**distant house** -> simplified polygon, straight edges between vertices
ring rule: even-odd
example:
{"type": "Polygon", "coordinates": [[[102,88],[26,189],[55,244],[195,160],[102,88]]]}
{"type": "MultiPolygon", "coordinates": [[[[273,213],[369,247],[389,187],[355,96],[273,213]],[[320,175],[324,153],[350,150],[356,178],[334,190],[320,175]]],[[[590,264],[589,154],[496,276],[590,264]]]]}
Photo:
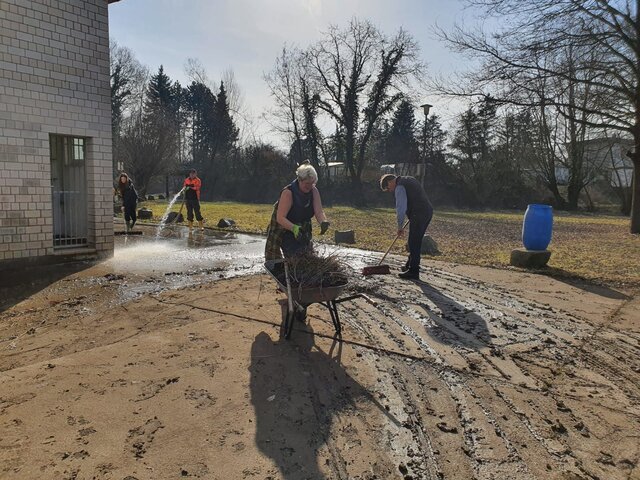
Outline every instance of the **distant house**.
{"type": "Polygon", "coordinates": [[[15,262],[57,260],[70,256],[106,256],[113,252],[112,147],[109,59],[108,4],[118,0],[0,0],[0,269],[15,262]]]}
{"type": "MultiPolygon", "coordinates": [[[[615,136],[613,137],[602,137],[586,140],[584,143],[584,152],[583,156],[585,168],[592,173],[593,176],[602,177],[613,187],[631,187],[633,174],[633,163],[626,153],[634,148],[634,142],[630,139],[615,136]]],[[[569,178],[569,169],[563,166],[556,166],[555,171],[557,180],[559,185],[564,185],[568,184],[569,178]]]]}
{"type": "Polygon", "coordinates": [[[412,176],[418,178],[422,178],[424,174],[425,170],[425,165],[421,163],[398,163],[394,164],[389,164],[381,165],[380,170],[380,174],[393,174],[403,176],[412,176]]]}
{"type": "Polygon", "coordinates": [[[344,162],[327,162],[327,171],[329,178],[338,178],[343,177],[347,175],[347,170],[344,162]]]}

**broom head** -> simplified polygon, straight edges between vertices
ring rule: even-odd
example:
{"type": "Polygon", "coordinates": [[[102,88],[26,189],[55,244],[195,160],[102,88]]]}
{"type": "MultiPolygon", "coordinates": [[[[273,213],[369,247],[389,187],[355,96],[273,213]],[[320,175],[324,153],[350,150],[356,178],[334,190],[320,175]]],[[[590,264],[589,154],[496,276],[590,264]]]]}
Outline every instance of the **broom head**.
{"type": "Polygon", "coordinates": [[[390,273],[390,269],[389,265],[377,265],[373,266],[368,266],[363,268],[362,273],[364,276],[380,274],[388,274],[390,273]]]}

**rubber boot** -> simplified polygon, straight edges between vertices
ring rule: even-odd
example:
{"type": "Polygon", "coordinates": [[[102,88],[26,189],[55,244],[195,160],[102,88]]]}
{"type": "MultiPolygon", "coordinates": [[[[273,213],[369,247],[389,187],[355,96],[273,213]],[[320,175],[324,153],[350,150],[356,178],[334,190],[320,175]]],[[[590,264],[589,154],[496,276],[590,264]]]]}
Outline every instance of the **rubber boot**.
{"type": "Polygon", "coordinates": [[[205,230],[204,229],[203,222],[203,220],[199,220],[201,221],[198,221],[198,224],[201,231],[205,230]]]}
{"type": "Polygon", "coordinates": [[[188,221],[188,227],[190,231],[193,229],[193,221],[188,221]]]}

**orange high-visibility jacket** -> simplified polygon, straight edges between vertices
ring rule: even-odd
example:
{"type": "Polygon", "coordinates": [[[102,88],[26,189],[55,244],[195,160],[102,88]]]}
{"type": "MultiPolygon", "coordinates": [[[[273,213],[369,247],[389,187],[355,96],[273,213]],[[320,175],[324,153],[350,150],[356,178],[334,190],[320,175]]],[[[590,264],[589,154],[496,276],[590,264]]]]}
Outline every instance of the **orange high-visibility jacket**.
{"type": "Polygon", "coordinates": [[[200,199],[201,180],[196,175],[196,177],[192,179],[189,177],[186,178],[183,185],[185,187],[189,187],[194,190],[195,190],[198,200],[200,199]]]}

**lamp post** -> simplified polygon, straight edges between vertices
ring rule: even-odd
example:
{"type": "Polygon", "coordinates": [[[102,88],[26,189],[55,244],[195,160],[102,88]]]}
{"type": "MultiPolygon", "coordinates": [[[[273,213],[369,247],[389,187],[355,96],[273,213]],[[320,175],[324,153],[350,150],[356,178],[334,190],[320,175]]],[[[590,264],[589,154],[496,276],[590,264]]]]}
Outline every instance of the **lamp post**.
{"type": "Polygon", "coordinates": [[[428,117],[430,110],[433,105],[426,103],[420,106],[423,110],[425,120],[424,118],[423,135],[423,170],[422,181],[423,187],[426,187],[427,162],[427,123],[428,117]]]}

